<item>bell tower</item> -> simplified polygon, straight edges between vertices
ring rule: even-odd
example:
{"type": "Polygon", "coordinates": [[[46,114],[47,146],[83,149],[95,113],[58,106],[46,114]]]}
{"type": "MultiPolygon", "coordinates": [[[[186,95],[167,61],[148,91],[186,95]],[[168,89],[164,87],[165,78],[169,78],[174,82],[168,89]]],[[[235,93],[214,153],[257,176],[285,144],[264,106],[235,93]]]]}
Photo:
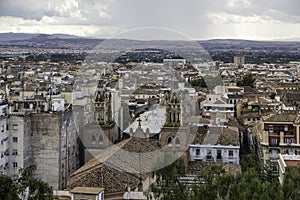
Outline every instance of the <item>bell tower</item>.
{"type": "Polygon", "coordinates": [[[166,96],[166,118],[165,127],[180,127],[182,123],[181,114],[181,103],[180,99],[176,93],[171,93],[166,96]]]}
{"type": "Polygon", "coordinates": [[[107,91],[103,80],[99,80],[98,87],[97,91],[96,92],[93,104],[94,110],[95,111],[94,116],[95,121],[98,122],[101,127],[110,127],[114,125],[114,122],[112,118],[112,104],[111,106],[112,101],[112,97],[111,93],[107,91]]]}

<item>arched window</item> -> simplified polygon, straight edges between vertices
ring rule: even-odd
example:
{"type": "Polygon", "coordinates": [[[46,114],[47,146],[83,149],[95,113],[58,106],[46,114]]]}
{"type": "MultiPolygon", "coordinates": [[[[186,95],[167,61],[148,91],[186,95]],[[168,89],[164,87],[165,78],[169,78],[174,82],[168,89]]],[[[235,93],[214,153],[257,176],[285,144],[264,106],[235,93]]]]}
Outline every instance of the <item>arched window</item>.
{"type": "Polygon", "coordinates": [[[94,144],[96,143],[96,139],[95,135],[92,135],[91,143],[94,144]]]}
{"type": "Polygon", "coordinates": [[[100,144],[103,143],[103,136],[101,135],[99,135],[99,142],[100,144]]]}
{"type": "Polygon", "coordinates": [[[168,137],[167,144],[172,144],[172,137],[168,137]]]}
{"type": "Polygon", "coordinates": [[[177,137],[175,141],[175,145],[178,146],[180,146],[180,139],[177,137]]]}

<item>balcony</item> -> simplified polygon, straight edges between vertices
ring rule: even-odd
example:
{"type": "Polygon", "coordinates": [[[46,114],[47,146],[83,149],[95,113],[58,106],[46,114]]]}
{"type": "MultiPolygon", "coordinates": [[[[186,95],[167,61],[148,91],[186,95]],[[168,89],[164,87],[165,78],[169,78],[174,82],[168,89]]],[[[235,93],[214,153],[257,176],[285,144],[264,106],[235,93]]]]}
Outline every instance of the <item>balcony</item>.
{"type": "Polygon", "coordinates": [[[272,147],[279,147],[279,143],[270,143],[269,146],[272,147]]]}

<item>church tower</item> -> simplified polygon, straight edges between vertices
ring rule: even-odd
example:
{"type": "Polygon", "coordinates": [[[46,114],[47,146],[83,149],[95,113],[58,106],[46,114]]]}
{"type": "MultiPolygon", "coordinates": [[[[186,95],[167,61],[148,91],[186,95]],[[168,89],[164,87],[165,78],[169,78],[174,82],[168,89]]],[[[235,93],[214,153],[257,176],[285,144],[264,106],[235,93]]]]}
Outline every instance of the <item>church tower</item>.
{"type": "Polygon", "coordinates": [[[166,97],[166,121],[165,126],[168,127],[180,127],[182,123],[181,116],[181,103],[180,99],[176,93],[171,93],[173,94],[168,94],[166,97]]]}
{"type": "Polygon", "coordinates": [[[103,80],[99,80],[98,87],[98,88],[96,92],[93,104],[94,108],[94,117],[96,122],[98,122],[101,127],[110,127],[114,126],[114,122],[112,118],[112,104],[111,106],[112,101],[112,97],[111,93],[106,90],[103,80]]]}

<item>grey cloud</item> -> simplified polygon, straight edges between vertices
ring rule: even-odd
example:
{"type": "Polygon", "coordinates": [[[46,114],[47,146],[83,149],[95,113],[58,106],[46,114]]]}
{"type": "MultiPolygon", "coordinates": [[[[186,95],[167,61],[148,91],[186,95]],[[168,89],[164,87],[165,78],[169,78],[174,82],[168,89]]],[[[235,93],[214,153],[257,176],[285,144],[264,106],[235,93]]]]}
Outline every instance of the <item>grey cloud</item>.
{"type": "MultiPolygon", "coordinates": [[[[158,27],[174,29],[192,35],[197,35],[197,37],[212,35],[216,35],[219,29],[225,30],[231,32],[232,27],[227,24],[238,24],[245,23],[244,17],[248,18],[255,17],[260,18],[266,21],[268,20],[279,21],[285,23],[299,23],[300,19],[300,12],[298,11],[300,4],[300,0],[200,0],[105,0],[11,0],[0,0],[0,16],[11,16],[36,20],[42,23],[47,23],[51,25],[94,25],[99,27],[103,31],[102,27],[109,29],[128,29],[138,27],[158,27]],[[218,17],[227,16],[223,19],[218,21],[217,25],[213,27],[216,20],[211,18],[216,13],[218,17]],[[237,16],[234,20],[230,18],[231,14],[237,16]],[[45,21],[45,16],[49,17],[45,21]],[[232,2],[231,6],[228,2],[232,2]]],[[[222,36],[222,32],[217,34],[222,36]]]]}
{"type": "Polygon", "coordinates": [[[124,25],[132,27],[143,26],[182,26],[186,25],[191,26],[206,24],[210,24],[211,20],[207,15],[212,12],[223,12],[229,14],[234,14],[243,16],[266,15],[276,20],[289,21],[298,21],[300,2],[299,0],[236,0],[233,7],[228,6],[229,0],[217,0],[213,1],[207,0],[191,0],[187,1],[181,0],[154,0],[150,1],[142,0],[76,0],[79,9],[75,11],[81,13],[81,18],[73,18],[71,9],[68,13],[60,13],[56,8],[60,8],[64,5],[64,0],[42,0],[38,1],[34,0],[0,0],[0,16],[14,16],[23,18],[40,20],[43,16],[56,17],[60,17],[62,24],[85,24],[120,26],[124,25]],[[242,3],[246,1],[250,3],[242,3]]]}
{"type": "Polygon", "coordinates": [[[34,19],[39,20],[48,12],[48,1],[24,0],[1,0],[0,3],[0,16],[13,16],[28,19],[34,19]]]}

